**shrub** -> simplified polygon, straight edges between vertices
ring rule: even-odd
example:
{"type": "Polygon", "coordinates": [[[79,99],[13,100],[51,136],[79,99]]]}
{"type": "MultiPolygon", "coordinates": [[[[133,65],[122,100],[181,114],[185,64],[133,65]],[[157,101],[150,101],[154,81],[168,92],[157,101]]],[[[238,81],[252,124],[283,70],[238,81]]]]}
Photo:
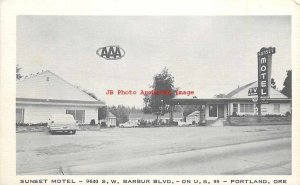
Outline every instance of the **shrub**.
{"type": "Polygon", "coordinates": [[[90,126],[90,124],[87,124],[82,123],[78,124],[78,126],[90,126]]]}
{"type": "Polygon", "coordinates": [[[173,121],[169,123],[171,124],[170,125],[174,126],[178,126],[178,122],[173,121]]]}
{"type": "Polygon", "coordinates": [[[268,114],[264,115],[264,117],[284,117],[284,115],[276,114],[268,114]]]}
{"type": "Polygon", "coordinates": [[[138,123],[140,123],[139,126],[141,127],[145,127],[146,125],[146,121],[142,120],[138,123]]]}
{"type": "Polygon", "coordinates": [[[203,122],[198,122],[198,125],[201,126],[205,126],[206,125],[206,121],[204,120],[201,121],[203,122]]]}
{"type": "Polygon", "coordinates": [[[49,124],[47,122],[35,123],[26,123],[20,122],[15,124],[17,125],[15,126],[46,126],[49,124]]]}
{"type": "Polygon", "coordinates": [[[95,119],[93,119],[90,121],[90,125],[95,125],[96,124],[95,119]]]}
{"type": "Polygon", "coordinates": [[[101,122],[100,125],[101,128],[107,127],[107,126],[106,122],[101,122]]]}

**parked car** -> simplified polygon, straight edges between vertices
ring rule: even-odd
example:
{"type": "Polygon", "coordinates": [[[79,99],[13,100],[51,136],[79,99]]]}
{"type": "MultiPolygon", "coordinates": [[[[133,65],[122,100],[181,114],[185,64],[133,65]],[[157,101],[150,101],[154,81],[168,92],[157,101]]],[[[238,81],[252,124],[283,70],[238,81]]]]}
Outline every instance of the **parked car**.
{"type": "Polygon", "coordinates": [[[78,127],[77,123],[73,116],[74,115],[66,114],[52,114],[49,120],[48,128],[50,133],[53,134],[57,132],[64,132],[68,133],[75,134],[78,127]]]}
{"type": "Polygon", "coordinates": [[[178,126],[189,126],[194,124],[191,122],[187,122],[179,121],[178,124],[178,126]]]}
{"type": "Polygon", "coordinates": [[[136,122],[131,122],[130,121],[123,123],[119,124],[119,127],[122,128],[132,128],[137,127],[140,125],[136,122]]]}

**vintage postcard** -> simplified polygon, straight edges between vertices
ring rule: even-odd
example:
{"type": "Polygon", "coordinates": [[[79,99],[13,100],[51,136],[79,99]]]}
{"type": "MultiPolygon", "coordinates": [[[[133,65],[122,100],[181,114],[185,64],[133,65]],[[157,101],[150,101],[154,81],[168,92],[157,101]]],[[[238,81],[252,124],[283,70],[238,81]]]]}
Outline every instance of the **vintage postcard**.
{"type": "MultiPolygon", "coordinates": [[[[284,184],[299,185],[299,163],[297,159],[299,139],[297,122],[298,102],[295,91],[298,74],[296,62],[299,36],[299,11],[294,10],[300,5],[295,1],[274,4],[277,8],[271,8],[265,13],[259,12],[266,2],[250,5],[252,13],[237,11],[233,13],[210,13],[202,14],[190,12],[166,14],[154,11],[154,6],[149,6],[154,14],[105,12],[94,14],[92,6],[81,8],[88,11],[79,14],[80,6],[73,5],[72,11],[68,13],[47,8],[47,13],[41,13],[37,8],[46,6],[38,3],[24,11],[16,4],[3,1],[3,7],[8,7],[17,12],[4,14],[1,19],[2,32],[1,53],[1,132],[1,163],[0,178],[4,179],[2,184],[182,184],[284,184]],[[9,33],[9,26],[14,32],[9,33]]],[[[243,11],[245,6],[238,4],[243,11]]]]}

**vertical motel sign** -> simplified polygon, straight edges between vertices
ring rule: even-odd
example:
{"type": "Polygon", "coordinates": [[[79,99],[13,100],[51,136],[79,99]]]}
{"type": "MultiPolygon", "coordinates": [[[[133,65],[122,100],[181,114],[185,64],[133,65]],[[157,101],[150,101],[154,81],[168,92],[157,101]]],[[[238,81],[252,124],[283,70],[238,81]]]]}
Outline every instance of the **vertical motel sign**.
{"type": "Polygon", "coordinates": [[[258,86],[257,93],[259,97],[261,97],[268,98],[270,93],[271,83],[271,72],[272,56],[275,52],[275,47],[270,47],[268,48],[263,48],[257,53],[258,59],[258,86]]]}
{"type": "Polygon", "coordinates": [[[258,118],[258,122],[261,122],[261,97],[266,98],[270,97],[271,79],[271,72],[272,54],[276,53],[275,52],[275,47],[264,48],[264,47],[257,53],[258,59],[258,86],[256,92],[257,90],[258,100],[257,98],[258,118]]]}

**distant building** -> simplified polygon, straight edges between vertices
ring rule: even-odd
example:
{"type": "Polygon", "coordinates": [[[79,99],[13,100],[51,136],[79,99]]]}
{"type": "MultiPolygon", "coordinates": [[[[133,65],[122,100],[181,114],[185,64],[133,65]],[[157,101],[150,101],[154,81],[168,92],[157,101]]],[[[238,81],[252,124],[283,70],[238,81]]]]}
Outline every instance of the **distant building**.
{"type": "MultiPolygon", "coordinates": [[[[143,120],[144,121],[149,121],[151,122],[156,120],[157,116],[154,114],[146,114],[142,112],[137,112],[139,113],[130,113],[129,116],[129,121],[136,122],[143,120]]],[[[173,112],[173,121],[178,122],[178,121],[182,121],[183,117],[183,113],[181,112],[173,112]]],[[[164,122],[166,122],[170,121],[170,113],[166,113],[166,114],[158,116],[158,119],[164,122]]]]}
{"type": "MultiPolygon", "coordinates": [[[[173,112],[173,121],[176,122],[183,121],[183,112],[173,112]]],[[[170,113],[166,113],[168,114],[164,114],[164,115],[159,117],[162,121],[166,122],[170,121],[170,117],[171,117],[170,113]]]]}
{"type": "Polygon", "coordinates": [[[105,121],[108,128],[109,127],[116,127],[116,116],[110,112],[109,111],[105,121]]]}
{"type": "Polygon", "coordinates": [[[89,124],[92,120],[97,121],[98,119],[98,108],[105,105],[101,102],[91,97],[86,93],[81,90],[50,71],[46,71],[29,77],[19,81],[17,81],[16,88],[16,123],[46,123],[49,119],[52,114],[71,114],[76,119],[78,123],[89,124]]]}
{"type": "Polygon", "coordinates": [[[142,112],[137,112],[133,113],[130,113],[129,116],[129,121],[133,122],[137,122],[142,120],[144,121],[148,121],[152,122],[152,121],[156,120],[157,116],[153,114],[146,114],[142,112]]]}
{"type": "Polygon", "coordinates": [[[197,123],[200,122],[200,111],[195,111],[193,112],[187,116],[186,117],[186,122],[193,122],[197,123]]]}

